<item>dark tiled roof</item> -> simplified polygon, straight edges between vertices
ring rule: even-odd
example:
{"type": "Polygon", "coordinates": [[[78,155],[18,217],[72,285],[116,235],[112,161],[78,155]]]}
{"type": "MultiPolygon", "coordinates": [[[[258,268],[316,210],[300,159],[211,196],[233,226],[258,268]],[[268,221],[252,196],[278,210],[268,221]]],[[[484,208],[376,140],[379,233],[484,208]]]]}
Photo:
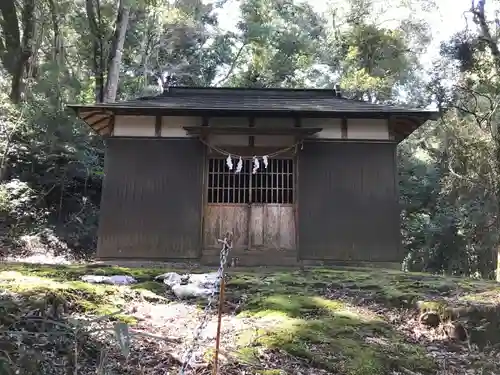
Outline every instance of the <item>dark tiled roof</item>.
{"type": "Polygon", "coordinates": [[[334,90],[320,89],[259,89],[237,88],[204,88],[172,87],[160,95],[140,98],[123,102],[105,103],[88,106],[71,105],[72,108],[90,109],[94,108],[122,109],[158,109],[182,111],[233,112],[245,111],[256,112],[278,112],[319,113],[372,114],[400,114],[415,115],[430,118],[434,117],[435,112],[394,106],[374,104],[340,97],[334,90]]]}

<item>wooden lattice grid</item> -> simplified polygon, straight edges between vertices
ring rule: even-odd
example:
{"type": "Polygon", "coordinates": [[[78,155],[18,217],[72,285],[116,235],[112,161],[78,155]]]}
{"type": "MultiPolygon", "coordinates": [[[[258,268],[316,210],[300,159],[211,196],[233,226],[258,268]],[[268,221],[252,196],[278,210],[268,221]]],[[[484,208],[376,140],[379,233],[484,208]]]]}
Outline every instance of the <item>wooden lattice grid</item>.
{"type": "Polygon", "coordinates": [[[255,174],[252,173],[253,165],[252,160],[243,160],[243,167],[240,173],[235,173],[237,160],[234,161],[233,170],[230,170],[226,164],[226,158],[210,158],[208,161],[207,187],[208,191],[207,198],[207,203],[212,204],[248,204],[252,203],[269,204],[292,204],[294,201],[294,188],[295,168],[293,158],[273,159],[269,159],[267,168],[264,167],[262,160],[260,160],[260,166],[255,174]]]}

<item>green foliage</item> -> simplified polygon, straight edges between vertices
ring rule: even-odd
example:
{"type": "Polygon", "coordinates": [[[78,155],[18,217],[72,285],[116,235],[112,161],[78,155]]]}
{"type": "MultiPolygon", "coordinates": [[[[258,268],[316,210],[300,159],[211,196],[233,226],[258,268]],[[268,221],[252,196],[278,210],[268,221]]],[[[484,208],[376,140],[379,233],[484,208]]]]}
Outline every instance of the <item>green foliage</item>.
{"type": "Polygon", "coordinates": [[[447,109],[442,119],[435,127],[415,135],[400,150],[401,189],[405,208],[403,212],[403,233],[409,252],[404,266],[411,269],[471,275],[478,277],[492,278],[496,267],[499,236],[499,226],[500,189],[498,184],[500,172],[500,142],[498,127],[500,118],[497,110],[500,90],[499,80],[500,66],[499,44],[498,36],[492,32],[492,24],[488,18],[489,11],[481,7],[485,2],[475,2],[472,11],[472,26],[459,32],[441,46],[441,59],[434,64],[429,88],[441,108],[447,109]]]}
{"type": "Polygon", "coordinates": [[[441,273],[474,275],[478,277],[491,277],[494,266],[491,252],[496,240],[496,235],[489,230],[494,224],[494,218],[497,207],[491,180],[490,148],[491,142],[474,123],[468,123],[457,118],[450,112],[442,122],[437,124],[430,129],[424,129],[422,134],[416,134],[400,148],[400,188],[403,207],[402,218],[402,229],[408,253],[403,266],[411,270],[437,272],[441,273]]]}
{"type": "Polygon", "coordinates": [[[346,58],[343,64],[343,71],[341,84],[348,92],[352,92],[357,97],[362,98],[366,94],[370,100],[385,101],[391,99],[397,83],[404,84],[409,70],[413,67],[407,52],[408,47],[400,32],[381,29],[373,25],[360,25],[354,27],[344,36],[342,41],[346,48],[346,58]]]}
{"type": "Polygon", "coordinates": [[[242,21],[237,25],[242,34],[240,43],[242,49],[235,70],[235,74],[225,83],[230,86],[257,87],[300,87],[305,85],[304,75],[318,60],[318,51],[324,34],[325,20],[322,16],[316,13],[309,4],[299,4],[289,1],[259,0],[247,0],[241,3],[242,21]]]}
{"type": "Polygon", "coordinates": [[[15,247],[20,244],[22,236],[29,233],[37,228],[43,228],[47,223],[47,213],[36,204],[38,197],[36,193],[30,188],[28,184],[17,179],[13,179],[0,185],[0,240],[4,248],[15,247]]]}
{"type": "MultiPolygon", "coordinates": [[[[127,2],[131,7],[121,61],[117,98],[124,99],[159,93],[158,80],[165,80],[165,74],[174,74],[178,85],[228,85],[262,87],[331,87],[340,82],[344,97],[423,107],[433,99],[448,111],[440,122],[419,131],[399,147],[400,186],[402,209],[402,235],[407,255],[403,266],[407,269],[491,277],[495,266],[493,254],[500,231],[496,230],[500,195],[497,128],[500,121],[497,105],[500,93],[498,74],[500,66],[492,54],[491,46],[480,27],[458,33],[442,46],[442,54],[429,71],[423,71],[421,56],[431,41],[425,15],[435,10],[431,1],[407,1],[387,4],[369,0],[348,0],[335,2],[322,14],[309,3],[271,0],[244,0],[238,4],[241,15],[235,31],[220,28],[224,1],[210,4],[189,0],[168,3],[150,0],[127,2]],[[407,13],[388,25],[383,16],[392,6],[407,13]]],[[[96,71],[96,63],[107,63],[111,55],[119,2],[106,0],[94,5],[99,45],[90,30],[90,19],[85,2],[63,1],[35,2],[36,29],[32,47],[34,55],[27,64],[21,81],[22,101],[14,106],[8,96],[15,79],[1,68],[0,81],[0,236],[4,251],[19,252],[28,237],[48,246],[68,250],[81,257],[90,257],[94,251],[103,173],[104,143],[64,107],[69,102],[94,102],[101,74],[106,79],[107,70],[96,71]]],[[[10,50],[1,56],[7,62],[20,53],[3,40],[9,32],[2,29],[0,43],[10,50]]],[[[22,2],[12,2],[20,15],[22,2]]],[[[20,31],[27,21],[20,19],[20,31]]]]}

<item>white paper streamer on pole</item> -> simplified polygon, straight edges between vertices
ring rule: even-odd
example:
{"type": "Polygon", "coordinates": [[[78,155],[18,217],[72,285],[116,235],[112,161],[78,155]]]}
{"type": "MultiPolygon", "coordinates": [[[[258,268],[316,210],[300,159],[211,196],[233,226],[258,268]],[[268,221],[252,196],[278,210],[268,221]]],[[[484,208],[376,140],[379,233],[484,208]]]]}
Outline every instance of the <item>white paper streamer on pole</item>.
{"type": "Polygon", "coordinates": [[[302,141],[298,142],[293,145],[276,151],[270,154],[260,157],[255,155],[253,156],[248,156],[232,155],[227,151],[212,145],[200,138],[200,141],[204,144],[209,148],[218,153],[227,156],[226,160],[226,164],[229,170],[233,170],[234,166],[233,161],[238,157],[238,162],[236,166],[235,173],[240,173],[243,168],[243,160],[253,160],[253,166],[252,173],[255,174],[259,170],[260,166],[259,158],[261,158],[265,169],[268,167],[269,159],[277,156],[288,151],[293,150],[297,151],[299,144],[303,149],[303,145],[302,141]]]}
{"type": "Polygon", "coordinates": [[[243,162],[241,157],[240,157],[237,164],[236,168],[235,173],[240,173],[243,167],[243,162]]]}
{"type": "Polygon", "coordinates": [[[255,155],[253,158],[253,164],[254,164],[252,172],[254,175],[257,172],[260,166],[260,164],[258,159],[255,155]]]}
{"type": "Polygon", "coordinates": [[[231,170],[233,169],[233,164],[232,160],[231,155],[228,155],[227,159],[226,160],[226,164],[230,171],[231,170]]]}
{"type": "Polygon", "coordinates": [[[268,156],[266,155],[262,157],[265,170],[266,168],[267,170],[268,164],[268,156]]]}

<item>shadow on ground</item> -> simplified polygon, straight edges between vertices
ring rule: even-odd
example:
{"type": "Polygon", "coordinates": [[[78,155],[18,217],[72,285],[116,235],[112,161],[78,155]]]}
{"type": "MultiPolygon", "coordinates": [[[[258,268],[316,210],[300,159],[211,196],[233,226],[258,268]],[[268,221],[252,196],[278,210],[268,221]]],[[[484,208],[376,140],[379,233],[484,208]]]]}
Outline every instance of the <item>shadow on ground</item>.
{"type": "Polygon", "coordinates": [[[139,364],[150,363],[161,364],[162,368],[178,367],[177,360],[158,348],[158,342],[146,338],[139,342],[120,344],[114,333],[124,332],[123,316],[107,317],[97,314],[96,306],[110,302],[101,295],[76,289],[43,290],[37,287],[30,292],[26,290],[20,293],[3,291],[0,297],[0,374],[5,375],[21,374],[25,375],[46,374],[137,374],[139,364]]]}

